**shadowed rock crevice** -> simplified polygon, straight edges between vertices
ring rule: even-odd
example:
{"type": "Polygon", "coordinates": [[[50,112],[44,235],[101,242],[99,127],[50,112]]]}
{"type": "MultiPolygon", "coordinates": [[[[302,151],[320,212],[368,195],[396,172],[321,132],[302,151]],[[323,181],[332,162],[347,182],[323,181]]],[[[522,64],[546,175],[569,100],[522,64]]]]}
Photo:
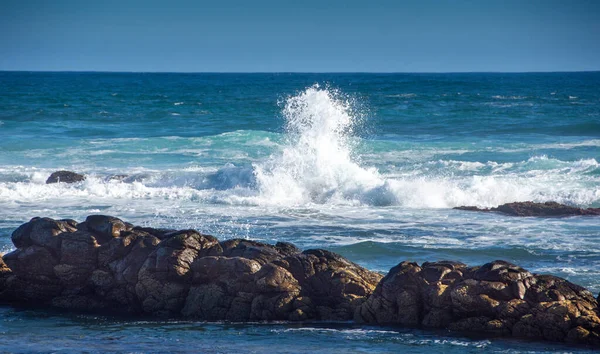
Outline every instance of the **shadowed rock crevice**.
{"type": "Polygon", "coordinates": [[[222,241],[194,230],[173,230],[136,227],[117,218],[93,214],[83,222],[35,218],[16,229],[11,236],[17,250],[0,257],[0,301],[27,306],[45,306],[79,311],[124,312],[131,314],[190,318],[202,320],[251,321],[355,321],[361,323],[449,329],[464,332],[479,332],[500,335],[600,345],[600,323],[597,300],[586,289],[554,276],[533,274],[509,262],[495,261],[476,268],[458,262],[444,261],[421,264],[401,262],[384,277],[365,269],[332,252],[317,249],[301,251],[292,244],[280,242],[275,245],[241,239],[222,241]]]}

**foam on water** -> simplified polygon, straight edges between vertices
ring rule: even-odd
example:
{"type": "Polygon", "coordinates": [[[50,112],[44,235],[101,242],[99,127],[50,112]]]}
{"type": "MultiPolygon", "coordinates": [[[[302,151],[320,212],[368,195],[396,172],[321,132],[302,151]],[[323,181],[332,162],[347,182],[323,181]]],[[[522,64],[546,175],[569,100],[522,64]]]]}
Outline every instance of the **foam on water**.
{"type": "Polygon", "coordinates": [[[313,202],[322,203],[333,201],[347,201],[361,196],[383,185],[384,181],[375,168],[362,168],[352,156],[352,144],[350,138],[358,122],[351,100],[334,91],[320,88],[316,85],[295,96],[289,97],[286,102],[283,111],[286,121],[287,139],[281,152],[273,156],[267,162],[255,164],[255,170],[261,201],[282,205],[299,205],[313,202]]]}
{"type": "MultiPolygon", "coordinates": [[[[284,136],[257,131],[232,131],[212,136],[188,138],[177,137],[92,139],[88,143],[58,151],[42,150],[48,155],[79,162],[80,156],[92,158],[115,154],[137,156],[165,155],[169,168],[158,166],[154,169],[133,167],[120,171],[113,167],[98,170],[98,165],[78,170],[90,176],[85,182],[75,185],[44,185],[45,179],[54,170],[16,166],[0,169],[0,202],[34,202],[47,200],[91,202],[96,199],[109,200],[178,200],[220,204],[288,207],[293,206],[332,206],[349,205],[396,206],[404,208],[449,208],[462,205],[489,207],[513,201],[555,201],[578,206],[598,206],[600,202],[600,165],[596,159],[563,160],[545,155],[535,155],[520,161],[473,161],[460,159],[461,154],[476,154],[489,148],[475,145],[466,150],[463,145],[437,147],[393,142],[362,140],[356,137],[365,116],[355,108],[355,101],[335,90],[314,85],[284,100],[282,113],[285,119],[285,132],[284,136]],[[192,162],[194,158],[211,157],[213,165],[172,164],[171,155],[192,162]],[[110,180],[109,175],[125,173],[130,175],[120,181],[110,180]],[[361,145],[372,150],[360,157],[358,152],[361,145]],[[435,156],[452,156],[450,159],[430,159],[435,156]],[[264,158],[264,152],[272,151],[271,157],[264,158]]],[[[598,139],[572,143],[541,144],[512,148],[512,152],[544,148],[566,149],[598,146],[598,139]]]]}
{"type": "Polygon", "coordinates": [[[391,178],[381,174],[375,167],[363,167],[353,153],[354,144],[351,138],[359,116],[352,110],[352,102],[337,92],[313,86],[296,96],[287,99],[283,112],[286,119],[288,138],[280,153],[273,155],[267,162],[255,164],[255,173],[260,195],[253,201],[259,204],[292,205],[301,205],[309,203],[326,204],[341,204],[396,205],[412,208],[448,208],[462,205],[493,206],[514,201],[545,201],[552,200],[573,205],[592,205],[600,201],[600,187],[590,184],[591,188],[585,188],[589,178],[565,178],[560,175],[587,172],[598,168],[598,162],[594,159],[566,162],[544,156],[530,158],[524,162],[499,164],[495,162],[441,161],[442,168],[413,170],[406,176],[391,178]],[[461,171],[476,171],[489,166],[494,174],[485,176],[471,174],[458,178],[449,173],[451,166],[461,171]]]}

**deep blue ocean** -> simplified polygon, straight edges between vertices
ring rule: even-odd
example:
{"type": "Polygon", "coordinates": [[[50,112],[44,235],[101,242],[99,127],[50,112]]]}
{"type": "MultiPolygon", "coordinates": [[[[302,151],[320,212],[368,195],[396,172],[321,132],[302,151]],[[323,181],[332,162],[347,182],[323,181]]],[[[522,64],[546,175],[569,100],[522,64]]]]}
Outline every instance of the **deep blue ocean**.
{"type": "MultiPolygon", "coordinates": [[[[367,268],[384,273],[404,259],[420,262],[448,259],[476,265],[498,259],[509,260],[534,272],[555,274],[588,288],[596,295],[600,290],[600,218],[521,218],[454,210],[454,206],[469,205],[488,207],[515,201],[554,201],[581,207],[600,207],[600,73],[457,74],[205,74],[0,72],[0,252],[12,250],[11,231],[34,216],[82,220],[89,214],[109,214],[139,225],[176,228],[194,228],[222,239],[245,238],[267,242],[290,241],[304,249],[317,247],[334,251],[367,268]],[[60,168],[87,174],[83,183],[45,185],[46,177],[60,168]]],[[[262,353],[267,352],[307,353],[554,352],[579,352],[587,349],[506,339],[486,339],[414,329],[355,326],[347,323],[317,324],[258,323],[248,324],[142,320],[0,307],[0,351],[34,351],[262,353]]]]}

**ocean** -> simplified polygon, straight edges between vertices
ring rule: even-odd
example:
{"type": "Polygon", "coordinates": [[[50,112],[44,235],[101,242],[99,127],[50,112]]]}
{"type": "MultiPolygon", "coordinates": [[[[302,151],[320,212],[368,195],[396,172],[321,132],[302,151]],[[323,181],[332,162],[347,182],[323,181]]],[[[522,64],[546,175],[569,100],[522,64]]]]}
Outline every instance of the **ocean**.
{"type": "MultiPolygon", "coordinates": [[[[402,261],[456,260],[474,266],[502,258],[534,272],[558,275],[600,293],[600,219],[592,217],[524,218],[451,209],[462,205],[490,207],[513,201],[554,201],[580,207],[600,207],[600,72],[503,74],[497,73],[442,74],[225,74],[0,72],[0,252],[12,251],[11,232],[34,216],[82,220],[89,214],[111,214],[138,225],[183,229],[194,228],[222,239],[244,238],[266,242],[289,241],[303,249],[322,248],[336,252],[367,268],[384,273],[402,261]],[[77,184],[44,184],[51,172],[64,169],[86,174],[87,180],[77,184]]],[[[0,349],[8,351],[173,352],[299,353],[466,352],[584,352],[585,348],[498,338],[481,338],[408,328],[359,326],[348,323],[216,323],[138,319],[4,307],[0,309],[0,349]]]]}

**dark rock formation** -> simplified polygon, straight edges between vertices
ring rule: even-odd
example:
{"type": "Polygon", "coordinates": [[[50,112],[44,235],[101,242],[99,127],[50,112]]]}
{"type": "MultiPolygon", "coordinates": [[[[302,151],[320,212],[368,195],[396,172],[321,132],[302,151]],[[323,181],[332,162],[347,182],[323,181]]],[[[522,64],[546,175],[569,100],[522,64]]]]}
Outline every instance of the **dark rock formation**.
{"type": "Polygon", "coordinates": [[[499,212],[513,216],[526,216],[549,217],[558,217],[584,215],[600,215],[600,208],[591,208],[585,209],[573,207],[554,202],[537,203],[533,202],[516,202],[512,203],[507,203],[494,208],[480,208],[473,206],[464,206],[456,207],[453,209],[470,211],[491,212],[499,212]]]}
{"type": "Polygon", "coordinates": [[[464,332],[477,332],[498,335],[593,344],[600,345],[600,319],[597,299],[586,289],[555,276],[532,274],[524,269],[504,261],[495,261],[479,267],[468,267],[462,263],[444,261],[432,263],[425,263],[421,266],[415,263],[403,262],[390,270],[377,287],[375,291],[355,313],[355,321],[376,324],[395,324],[449,329],[464,332]]]}
{"type": "Polygon", "coordinates": [[[74,183],[79,182],[85,180],[85,176],[71,171],[61,170],[62,171],[57,171],[51,174],[47,180],[46,179],[46,184],[59,183],[74,183]]]}
{"type": "Polygon", "coordinates": [[[254,241],[237,239],[220,242],[213,236],[202,234],[194,230],[171,230],[136,227],[111,216],[91,215],[82,224],[71,220],[57,220],[36,217],[13,232],[12,239],[17,249],[3,257],[0,267],[0,301],[40,305],[79,310],[102,310],[166,316],[181,316],[206,320],[252,321],[257,320],[351,320],[356,309],[375,288],[382,276],[367,270],[331,252],[316,250],[301,251],[291,244],[280,242],[274,246],[254,241]]]}
{"type": "Polygon", "coordinates": [[[35,218],[15,230],[12,237],[16,250],[0,258],[0,302],[23,305],[46,306],[82,311],[122,312],[212,320],[243,321],[271,320],[302,321],[312,320],[341,321],[354,320],[361,323],[444,328],[464,332],[473,332],[600,345],[600,323],[598,302],[590,292],[563,279],[547,275],[536,275],[510,263],[497,261],[478,267],[469,267],[461,263],[446,261],[422,264],[403,262],[391,269],[385,277],[365,269],[334,253],[323,250],[309,250],[302,252],[292,244],[280,242],[273,246],[255,241],[236,239],[219,242],[215,237],[192,230],[173,230],[136,227],[117,218],[92,214],[83,222],[35,218]]]}

